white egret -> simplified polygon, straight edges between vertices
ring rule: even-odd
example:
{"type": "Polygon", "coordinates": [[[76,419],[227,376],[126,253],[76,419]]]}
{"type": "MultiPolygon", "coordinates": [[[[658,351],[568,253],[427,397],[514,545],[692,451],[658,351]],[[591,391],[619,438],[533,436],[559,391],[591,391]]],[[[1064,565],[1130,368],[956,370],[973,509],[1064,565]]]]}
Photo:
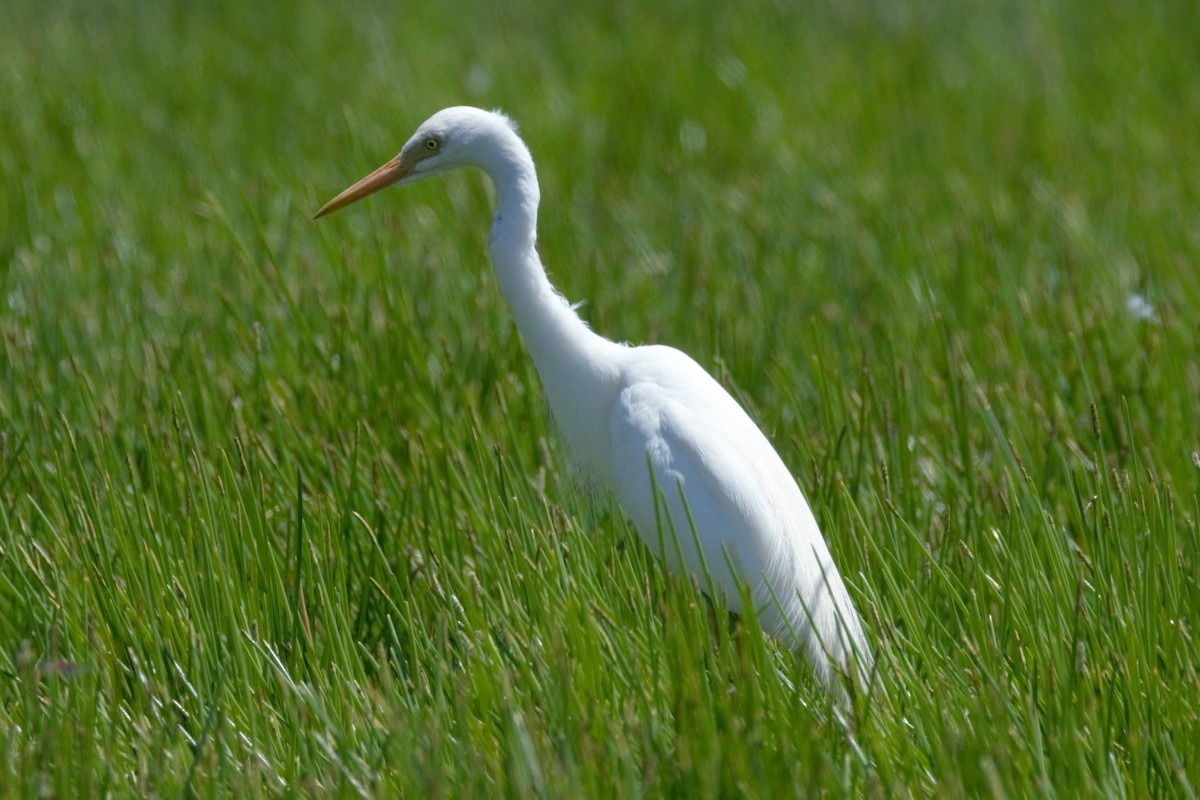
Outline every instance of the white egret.
{"type": "Polygon", "coordinates": [[[419,127],[397,156],[329,201],[315,215],[320,218],[391,184],[404,184],[464,166],[480,167],[494,184],[496,208],[488,243],[496,279],[542,380],[551,410],[572,454],[596,483],[613,491],[645,543],[672,568],[693,574],[702,588],[716,588],[734,612],[742,610],[739,582],[746,584],[764,630],[803,650],[822,684],[838,692],[838,672],[863,682],[870,670],[871,654],[858,616],[802,491],[767,439],[742,408],[704,369],[682,352],[666,346],[630,346],[612,342],[593,332],[549,281],[535,247],[539,188],[532,156],[507,116],[470,107],[451,107],[438,112],[419,127]]]}

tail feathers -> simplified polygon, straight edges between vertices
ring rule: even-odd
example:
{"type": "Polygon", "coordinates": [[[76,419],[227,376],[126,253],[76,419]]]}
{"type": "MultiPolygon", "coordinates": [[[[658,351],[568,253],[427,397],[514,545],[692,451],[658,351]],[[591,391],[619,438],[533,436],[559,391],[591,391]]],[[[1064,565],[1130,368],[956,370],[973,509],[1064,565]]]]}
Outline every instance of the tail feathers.
{"type": "Polygon", "coordinates": [[[795,648],[803,650],[818,680],[829,690],[840,697],[844,696],[845,684],[852,681],[858,691],[865,691],[871,683],[874,669],[874,658],[859,616],[836,568],[827,562],[819,583],[811,588],[806,597],[797,592],[792,602],[786,605],[783,615],[787,638],[791,640],[795,648]]]}

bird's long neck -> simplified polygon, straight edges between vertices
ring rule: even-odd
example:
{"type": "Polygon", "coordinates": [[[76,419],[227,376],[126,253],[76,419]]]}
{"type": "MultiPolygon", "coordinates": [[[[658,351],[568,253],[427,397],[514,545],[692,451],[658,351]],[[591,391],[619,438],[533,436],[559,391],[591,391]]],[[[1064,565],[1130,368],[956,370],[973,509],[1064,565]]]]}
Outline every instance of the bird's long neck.
{"type": "Polygon", "coordinates": [[[531,159],[514,151],[509,157],[488,171],[498,192],[489,241],[489,251],[499,286],[508,303],[526,343],[536,361],[543,355],[550,356],[555,348],[577,343],[589,332],[565,300],[550,283],[536,250],[536,228],[539,197],[538,183],[531,159]]]}
{"type": "MultiPolygon", "coordinates": [[[[483,165],[496,189],[496,208],[489,241],[490,254],[499,287],[508,303],[526,347],[536,364],[553,412],[576,457],[588,462],[593,454],[608,451],[588,437],[609,435],[605,402],[610,405],[614,399],[606,396],[615,385],[624,347],[593,333],[550,282],[536,250],[536,229],[539,189],[532,157],[518,137],[504,138],[495,156],[483,165]]],[[[612,465],[593,463],[584,464],[607,474],[612,465]]]]}

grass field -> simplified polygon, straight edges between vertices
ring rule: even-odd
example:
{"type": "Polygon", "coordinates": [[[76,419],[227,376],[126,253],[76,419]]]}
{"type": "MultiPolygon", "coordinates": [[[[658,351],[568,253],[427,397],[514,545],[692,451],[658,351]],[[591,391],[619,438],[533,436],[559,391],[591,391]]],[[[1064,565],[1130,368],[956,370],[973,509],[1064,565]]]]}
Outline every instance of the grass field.
{"type": "Polygon", "coordinates": [[[1194,796],[1200,783],[1200,134],[1200,8],[1193,2],[948,3],[615,2],[601,9],[530,2],[435,4],[4,2],[0,30],[0,797],[162,796],[993,796],[1194,796]],[[762,424],[808,495],[879,653],[878,690],[842,714],[825,699],[801,658],[722,618],[691,584],[661,571],[608,498],[590,497],[565,461],[527,357],[486,264],[489,193],[480,175],[460,175],[379,196],[315,224],[318,204],[391,155],[430,112],[459,102],[505,109],[519,120],[542,173],[541,251],[553,279],[598,330],[616,339],[676,344],[717,375],[762,424]]]}

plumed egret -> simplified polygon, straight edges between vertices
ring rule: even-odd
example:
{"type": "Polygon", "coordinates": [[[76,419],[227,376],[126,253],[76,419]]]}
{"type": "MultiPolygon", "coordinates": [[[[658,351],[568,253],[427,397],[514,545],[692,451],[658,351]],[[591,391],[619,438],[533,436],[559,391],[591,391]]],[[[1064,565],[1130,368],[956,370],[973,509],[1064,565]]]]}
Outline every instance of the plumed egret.
{"type": "Polygon", "coordinates": [[[535,247],[539,188],[532,156],[507,116],[470,107],[449,107],[423,123],[395,157],[326,203],[315,216],[322,217],[389,185],[404,184],[464,166],[480,167],[495,185],[496,207],[488,243],[496,279],[541,377],[551,410],[573,456],[596,483],[613,491],[645,543],[674,570],[687,570],[704,587],[720,591],[732,611],[741,611],[743,582],[765,631],[804,651],[821,683],[837,691],[839,672],[862,682],[870,671],[871,654],[858,616],[803,493],[770,443],[744,410],[704,369],[682,352],[666,346],[630,346],[612,342],[593,332],[549,281],[535,247]]]}

